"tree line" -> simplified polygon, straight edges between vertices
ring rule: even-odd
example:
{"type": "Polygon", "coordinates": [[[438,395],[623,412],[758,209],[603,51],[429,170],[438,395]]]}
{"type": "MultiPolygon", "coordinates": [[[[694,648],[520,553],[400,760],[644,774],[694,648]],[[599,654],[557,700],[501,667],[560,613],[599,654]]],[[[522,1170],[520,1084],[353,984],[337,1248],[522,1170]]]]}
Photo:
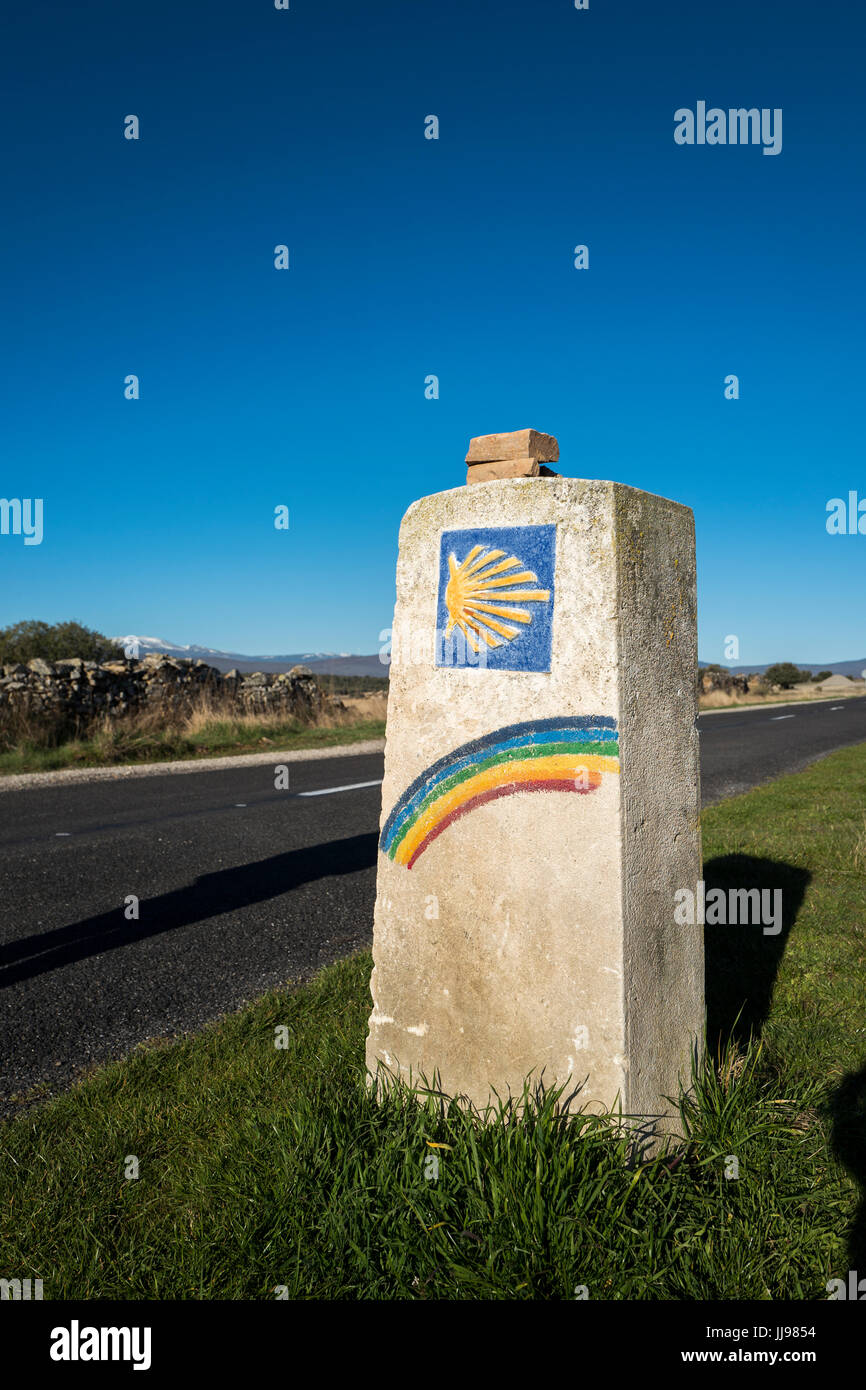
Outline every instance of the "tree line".
{"type": "MultiPolygon", "coordinates": [[[[793,662],[781,662],[769,666],[760,678],[769,684],[781,686],[784,690],[806,682],[818,683],[829,678],[833,673],[828,670],[822,670],[813,675],[812,671],[802,668],[798,668],[793,662]]],[[[729,673],[729,669],[715,663],[711,663],[701,670],[729,673]]]]}

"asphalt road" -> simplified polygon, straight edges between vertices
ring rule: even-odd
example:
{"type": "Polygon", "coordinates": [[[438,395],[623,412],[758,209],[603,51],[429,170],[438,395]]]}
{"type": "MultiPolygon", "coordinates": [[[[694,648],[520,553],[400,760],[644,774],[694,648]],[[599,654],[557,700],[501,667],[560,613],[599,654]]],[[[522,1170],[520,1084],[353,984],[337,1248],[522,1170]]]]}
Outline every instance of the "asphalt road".
{"type": "MultiPolygon", "coordinates": [[[[371,942],[382,755],[370,754],[290,764],[290,789],[275,791],[273,769],[263,766],[8,791],[0,796],[0,1111],[11,1113],[20,1095],[39,1083],[60,1090],[86,1067],[122,1055],[141,1040],[192,1030],[276,986],[307,978],[322,966],[371,942]],[[139,898],[138,921],[124,915],[129,895],[139,898]]],[[[704,805],[795,769],[845,744],[866,741],[865,699],[702,715],[699,721],[704,805]]]]}
{"type": "Polygon", "coordinates": [[[826,703],[784,705],[701,714],[698,726],[701,732],[701,771],[702,802],[705,807],[727,796],[739,794],[783,774],[800,770],[814,760],[848,744],[866,741],[866,697],[842,699],[826,703]]]}

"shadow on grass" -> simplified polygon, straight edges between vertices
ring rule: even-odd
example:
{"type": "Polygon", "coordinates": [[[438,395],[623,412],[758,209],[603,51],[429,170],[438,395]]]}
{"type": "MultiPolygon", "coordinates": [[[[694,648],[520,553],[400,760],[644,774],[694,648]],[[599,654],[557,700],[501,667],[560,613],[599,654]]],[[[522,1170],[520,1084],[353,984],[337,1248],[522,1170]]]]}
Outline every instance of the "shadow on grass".
{"type": "Polygon", "coordinates": [[[715,1050],[730,1037],[745,1047],[750,1036],[758,1037],[766,1019],[778,970],[789,934],[801,908],[811,875],[805,870],[782,862],[743,855],[726,855],[708,861],[703,868],[707,897],[713,889],[723,890],[728,904],[730,890],[759,890],[763,902],[772,907],[777,889],[781,892],[781,924],[776,934],[765,934],[762,924],[705,925],[705,962],[708,1047],[715,1050]]]}
{"type": "MultiPolygon", "coordinates": [[[[730,1036],[745,1046],[750,1036],[759,1037],[768,1013],[775,981],[788,937],[798,915],[811,874],[786,863],[733,854],[713,859],[704,865],[706,892],[719,887],[727,894],[731,888],[782,890],[782,929],[775,935],[764,935],[760,926],[705,926],[705,952],[708,1047],[717,1048],[730,1036]]],[[[831,1122],[831,1144],[834,1154],[857,1182],[862,1197],[849,1236],[849,1268],[866,1276],[866,1067],[845,1076],[829,1097],[827,1109],[831,1122]]]]}
{"type": "Polygon", "coordinates": [[[834,1153],[858,1184],[860,1193],[860,1203],[849,1234],[849,1269],[858,1271],[859,1278],[866,1276],[866,1066],[858,1072],[847,1074],[831,1095],[828,1106],[831,1123],[831,1141],[834,1153]]]}
{"type": "Polygon", "coordinates": [[[140,921],[126,920],[122,906],[58,929],[18,939],[0,949],[0,988],[43,974],[59,967],[137,941],[281,896],[306,883],[319,879],[374,869],[379,834],[370,832],[276,855],[264,860],[203,875],[186,887],[146,900],[147,910],[140,921]]]}

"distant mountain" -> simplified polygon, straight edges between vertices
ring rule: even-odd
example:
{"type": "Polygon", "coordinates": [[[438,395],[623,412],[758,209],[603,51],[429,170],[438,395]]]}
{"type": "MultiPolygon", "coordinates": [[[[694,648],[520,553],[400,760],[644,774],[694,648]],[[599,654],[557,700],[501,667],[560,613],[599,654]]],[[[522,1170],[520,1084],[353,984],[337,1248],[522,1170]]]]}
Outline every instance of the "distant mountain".
{"type": "Polygon", "coordinates": [[[343,653],[299,653],[283,655],[252,656],[194,645],[182,645],[154,637],[127,635],[110,639],[123,647],[133,649],[142,658],[150,654],[163,654],[171,657],[192,660],[201,660],[223,672],[236,669],[242,672],[257,671],[274,674],[289,670],[296,665],[305,665],[315,672],[323,674],[375,676],[388,676],[389,667],[380,662],[377,653],[368,656],[343,653]]]}
{"type": "MultiPolygon", "coordinates": [[[[792,663],[800,669],[810,670],[814,675],[821,671],[829,671],[833,674],[846,675],[852,677],[860,677],[866,667],[866,657],[861,659],[838,662],[807,662],[796,661],[792,663]]],[[[733,674],[763,674],[770,666],[778,662],[759,664],[729,666],[725,662],[715,664],[722,665],[733,674]]],[[[704,661],[699,661],[701,667],[710,664],[704,661]]]]}
{"type": "Polygon", "coordinates": [[[381,662],[377,653],[366,655],[326,656],[306,660],[303,662],[315,672],[326,674],[389,677],[390,664],[381,662]]]}
{"type": "MultiPolygon", "coordinates": [[[[389,664],[382,664],[377,653],[366,655],[342,653],[303,652],[283,655],[252,656],[194,645],[185,646],[154,637],[128,636],[111,639],[122,646],[137,643],[139,656],[143,657],[150,653],[162,653],[169,656],[194,660],[201,659],[224,673],[234,668],[242,672],[258,671],[276,674],[299,664],[308,666],[312,671],[324,674],[370,676],[389,676],[389,664]]],[[[866,668],[865,658],[840,662],[793,662],[801,669],[808,669],[815,673],[824,670],[837,674],[859,677],[866,668]]],[[[734,674],[761,674],[771,663],[729,666],[719,662],[734,674]]],[[[702,659],[699,664],[704,667],[710,663],[702,659]]]]}

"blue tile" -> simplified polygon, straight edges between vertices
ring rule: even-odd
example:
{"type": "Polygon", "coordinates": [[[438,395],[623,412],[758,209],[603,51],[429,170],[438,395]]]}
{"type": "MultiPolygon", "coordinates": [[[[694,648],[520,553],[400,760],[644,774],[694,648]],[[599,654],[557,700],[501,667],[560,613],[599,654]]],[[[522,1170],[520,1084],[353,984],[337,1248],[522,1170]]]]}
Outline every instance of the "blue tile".
{"type": "Polygon", "coordinates": [[[551,663],[556,525],[490,527],[443,531],[440,546],[435,665],[440,667],[549,672],[551,663]],[[452,580],[451,556],[456,567],[464,566],[475,547],[481,547],[469,563],[474,573],[452,580]],[[513,558],[520,564],[493,575],[492,569],[513,558]],[[468,637],[451,619],[461,615],[468,620],[468,637]],[[530,574],[533,578],[515,582],[508,580],[510,575],[530,574]],[[483,563],[484,555],[500,550],[502,554],[483,563]],[[504,614],[488,612],[490,607],[508,610],[504,614]],[[490,647],[484,632],[499,645],[490,647]],[[507,631],[498,631],[487,623],[494,623],[507,631]],[[466,604],[474,605],[467,614],[466,604]]]}

